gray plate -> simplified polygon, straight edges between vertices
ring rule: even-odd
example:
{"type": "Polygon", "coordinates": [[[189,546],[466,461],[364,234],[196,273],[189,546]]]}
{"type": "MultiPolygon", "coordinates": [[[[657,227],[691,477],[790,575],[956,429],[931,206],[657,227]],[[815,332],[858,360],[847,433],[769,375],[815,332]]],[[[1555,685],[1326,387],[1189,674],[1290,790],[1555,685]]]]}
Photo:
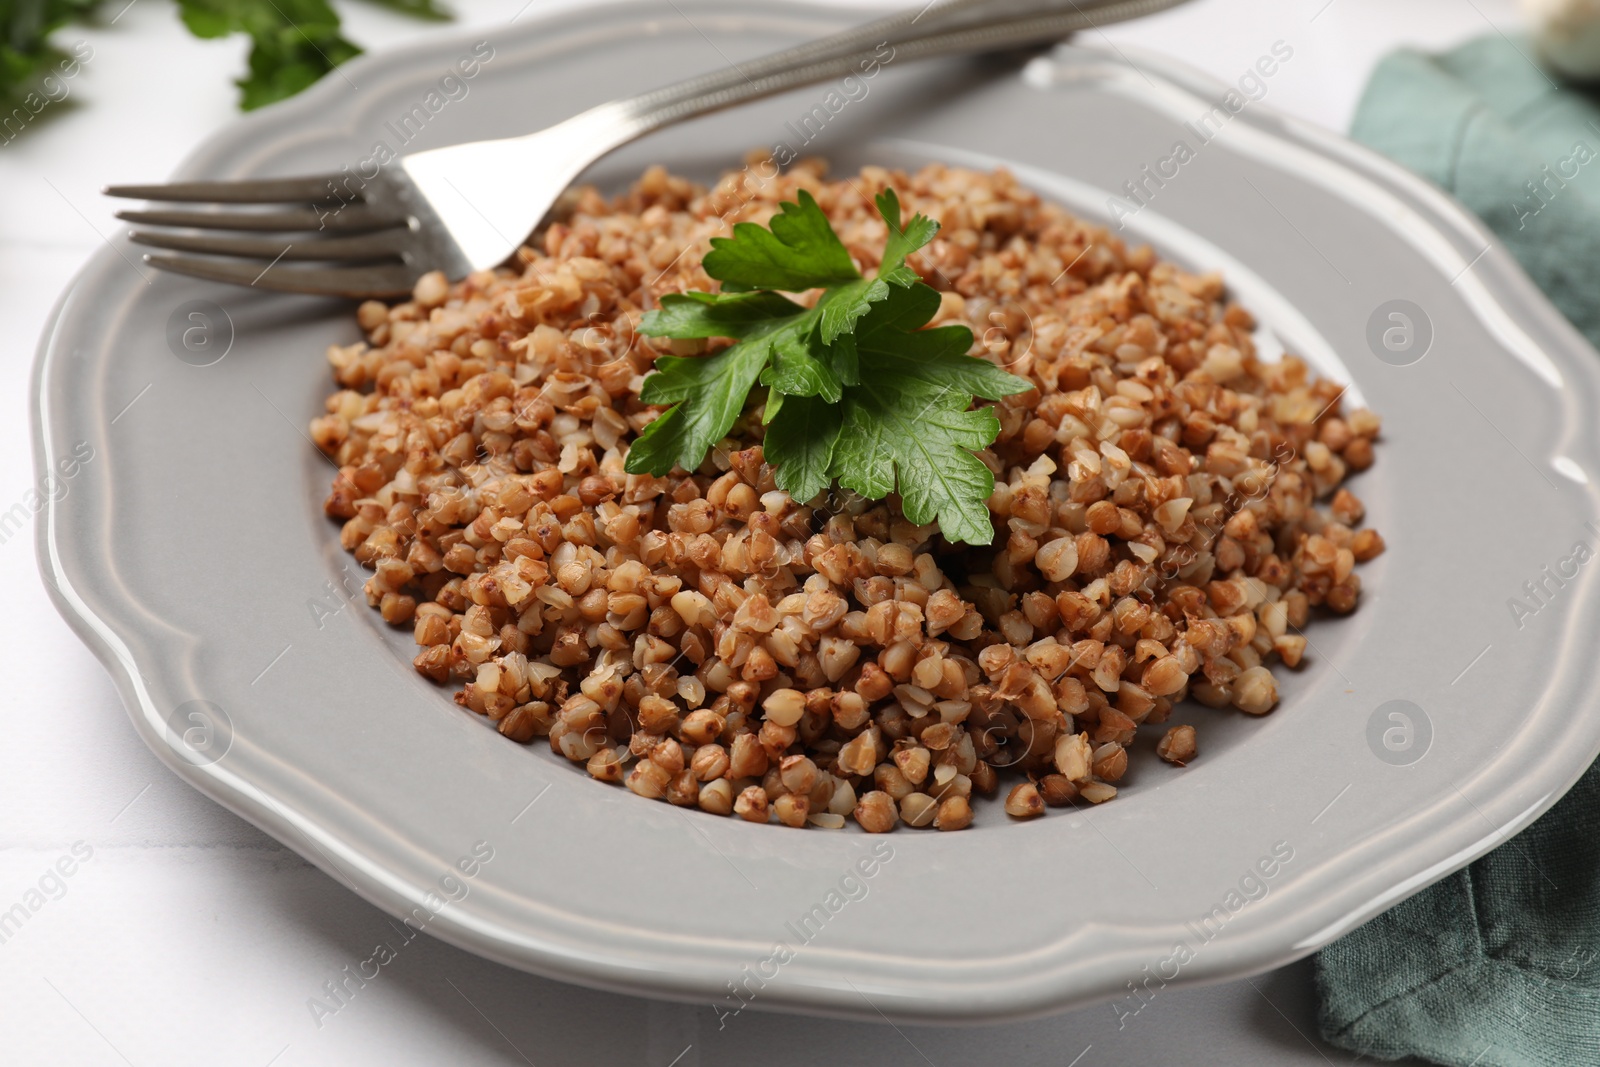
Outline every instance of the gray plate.
{"type": "MultiPolygon", "coordinates": [[[[1258,971],[1300,957],[1501,842],[1553,803],[1600,749],[1600,720],[1587,712],[1599,635],[1590,555],[1597,449],[1577,415],[1600,407],[1596,357],[1478,225],[1446,198],[1367,152],[1250,103],[1233,115],[1221,87],[1158,57],[1066,48],[1025,66],[989,61],[888,69],[827,121],[807,151],[860,162],[1005,164],[1041,191],[1090,216],[1129,215],[1107,196],[1189,143],[1123,231],[1194,267],[1218,268],[1263,321],[1263,341],[1304,353],[1386,417],[1379,464],[1357,484],[1390,551],[1363,571],[1367,592],[1357,615],[1312,626],[1309,666],[1288,679],[1281,708],[1263,720],[1197,710],[1203,754],[1185,771],[1141,761],[1115,803],[1011,826],[992,803],[968,833],[806,833],[683,812],[591,781],[542,747],[507,744],[408,669],[408,635],[389,632],[351,594],[361,579],[318,507],[333,472],[304,436],[329,386],[323,348],[358,339],[349,306],[135,274],[123,245],[95,256],[60,301],[36,364],[36,457],[51,496],[39,521],[39,555],[58,607],[113,674],[140,734],[177,773],[378,905],[449,941],[514,966],[607,988],[737,1006],[733,985],[756,1005],[929,1021],[999,1020],[1129,993],[1128,983],[1197,982],[1258,971]],[[1401,300],[1416,332],[1386,315],[1401,300]],[[1210,111],[1213,137],[1186,126],[1210,111]]],[[[523,132],[606,97],[663,83],[716,56],[747,57],[838,26],[839,11],[679,0],[678,9],[626,4],[514,27],[493,36],[494,55],[461,97],[433,112],[410,148],[523,132]]],[[[300,173],[353,165],[387,142],[472,42],[443,40],[359,62],[301,97],[241,121],[206,144],[179,172],[189,178],[300,173]]],[[[653,160],[708,177],[753,146],[787,141],[827,95],[822,87],[664,132],[606,161],[593,179],[615,186],[653,160]]]]}

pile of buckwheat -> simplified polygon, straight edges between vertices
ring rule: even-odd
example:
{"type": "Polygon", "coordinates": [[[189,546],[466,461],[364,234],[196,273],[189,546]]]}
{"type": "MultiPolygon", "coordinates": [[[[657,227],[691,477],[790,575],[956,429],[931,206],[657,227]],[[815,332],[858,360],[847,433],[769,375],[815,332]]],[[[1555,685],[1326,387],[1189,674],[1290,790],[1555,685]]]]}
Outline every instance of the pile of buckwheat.
{"type": "MultiPolygon", "coordinates": [[[[343,523],[340,543],[373,572],[365,593],[387,622],[413,626],[421,674],[461,686],[455,701],[519,743],[545,737],[556,752],[645,797],[754,821],[886,832],[901,822],[953,831],[971,823],[971,797],[1008,787],[1004,811],[1021,819],[1061,803],[1112,799],[1141,726],[1159,727],[1182,698],[1260,716],[1279,699],[1269,661],[1300,665],[1312,608],[1354,611],[1361,588],[1354,567],[1384,550],[1343,479],[1372,464],[1378,416],[1341,409],[1339,384],[1312,377],[1301,360],[1257,361],[1249,313],[1226,302],[1220,277],[1188,274],[1041,199],[1010,177],[932,165],[910,175],[874,167],[830,183],[821,162],[804,160],[779,177],[732,171],[708,192],[654,167],[613,204],[586,188],[512,270],[478,273],[455,285],[431,273],[402,304],[363,303],[357,317],[369,340],[328,352],[338,386],[311,433],[340,469],[325,510],[343,523]],[[709,239],[739,221],[764,222],[800,189],[810,190],[863,270],[875,267],[886,233],[871,198],[888,185],[943,229],[910,263],[944,298],[935,324],[966,323],[976,335],[974,351],[1037,385],[996,405],[1002,432],[982,458],[995,473],[992,546],[948,545],[933,526],[909,526],[894,504],[837,493],[799,503],[774,487],[755,407],[698,471],[660,478],[623,473],[629,441],[659,412],[637,398],[657,353],[696,354],[706,343],[645,339],[635,328],[663,293],[715,287],[699,267],[709,239]]],[[[1179,766],[1197,756],[1193,727],[1157,730],[1157,755],[1179,766]]]]}

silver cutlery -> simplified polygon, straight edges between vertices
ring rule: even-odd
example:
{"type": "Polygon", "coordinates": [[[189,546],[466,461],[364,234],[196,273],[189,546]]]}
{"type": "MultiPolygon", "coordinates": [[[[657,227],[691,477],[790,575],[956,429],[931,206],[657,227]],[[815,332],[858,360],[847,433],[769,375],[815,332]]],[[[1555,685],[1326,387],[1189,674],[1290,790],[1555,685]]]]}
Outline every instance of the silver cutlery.
{"type": "Polygon", "coordinates": [[[610,101],[530,135],[455,145],[401,156],[351,194],[344,174],[272,179],[111,186],[106,195],[192,206],[121,211],[116,217],[148,227],[129,233],[135,243],[193,255],[146,255],[151,266],[203,279],[281,291],[365,298],[405,295],[421,275],[437,269],[453,280],[503,263],[524,243],[565,189],[585,168],[614,149],[666,125],[815,83],[849,76],[885,42],[894,46],[894,62],[1016,48],[1055,41],[1075,31],[1158,12],[1184,0],[946,0],[917,12],[909,10],[853,29],[638,96],[610,101]],[[284,205],[275,210],[218,210],[215,205],[284,205]]]}

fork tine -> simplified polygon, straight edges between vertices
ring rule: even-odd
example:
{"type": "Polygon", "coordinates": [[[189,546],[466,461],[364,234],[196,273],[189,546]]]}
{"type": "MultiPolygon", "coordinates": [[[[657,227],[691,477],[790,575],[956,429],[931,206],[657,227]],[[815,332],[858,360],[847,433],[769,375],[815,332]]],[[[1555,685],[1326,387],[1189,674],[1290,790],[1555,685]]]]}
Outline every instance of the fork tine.
{"type": "Polygon", "coordinates": [[[154,201],[174,201],[232,203],[257,203],[351,199],[337,191],[336,183],[345,175],[330,174],[298,178],[228,181],[202,181],[141,185],[118,185],[105,187],[103,195],[154,201]]]}
{"type": "Polygon", "coordinates": [[[364,205],[356,204],[329,211],[297,209],[269,212],[224,212],[169,210],[127,210],[116,213],[117,219],[146,224],[211,229],[258,231],[355,231],[380,229],[407,224],[405,217],[377,212],[364,205]]]}
{"type": "Polygon", "coordinates": [[[352,237],[308,238],[291,242],[281,238],[261,238],[201,235],[145,231],[134,231],[129,234],[130,240],[144,245],[178,251],[275,260],[357,260],[401,257],[411,239],[410,230],[395,228],[352,237]]]}
{"type": "Polygon", "coordinates": [[[381,265],[345,268],[287,268],[272,263],[263,268],[255,263],[146,254],[145,261],[154,267],[202,279],[277,291],[358,298],[391,297],[410,294],[420,271],[401,265],[381,265]]]}

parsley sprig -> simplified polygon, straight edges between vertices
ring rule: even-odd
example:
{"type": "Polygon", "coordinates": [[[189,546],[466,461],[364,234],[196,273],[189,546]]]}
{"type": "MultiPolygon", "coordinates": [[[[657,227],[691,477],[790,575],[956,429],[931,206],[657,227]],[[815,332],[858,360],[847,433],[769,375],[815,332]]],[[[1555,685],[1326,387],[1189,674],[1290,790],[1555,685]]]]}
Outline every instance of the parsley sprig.
{"type": "Polygon", "coordinates": [[[661,356],[642,386],[643,402],[671,406],[635,439],[626,462],[628,472],[664,475],[676,468],[694,470],[737,421],[758,384],[767,386],[765,456],[774,465],[777,484],[797,500],[811,500],[834,482],[874,500],[898,491],[905,518],[920,525],[936,521],[947,540],[987,545],[994,533],[986,503],[993,490],[993,473],[973,454],[994,442],[1000,423],[991,408],[971,409],[976,397],[992,400],[1031,389],[1032,384],[968,354],[974,336],[964,325],[925,328],[939,308],[940,297],[905,261],[934,238],[939,224],[918,213],[902,225],[900,202],[892,189],[875,200],[890,232],[876,276],[864,278],[811,195],[803,190],[765,226],[737,223],[731,238],[714,238],[702,265],[723,291],[670,294],[640,324],[645,335],[678,339],[730,338],[734,343],[707,357],[661,356]],[[823,290],[808,308],[785,295],[823,290]]]}
{"type": "MultiPolygon", "coordinates": [[[[238,80],[240,109],[251,110],[293,95],[362,51],[342,35],[339,15],[327,0],[176,0],[179,17],[192,34],[203,39],[245,34],[250,40],[247,76],[238,80]]],[[[0,102],[6,115],[23,106],[33,115],[42,111],[50,91],[60,92],[47,78],[68,57],[48,41],[50,33],[71,23],[91,23],[108,5],[101,0],[0,0],[0,102]]],[[[434,0],[370,0],[377,5],[428,20],[448,20],[451,14],[434,0]]],[[[120,14],[128,5],[120,1],[112,6],[120,14]]]]}

